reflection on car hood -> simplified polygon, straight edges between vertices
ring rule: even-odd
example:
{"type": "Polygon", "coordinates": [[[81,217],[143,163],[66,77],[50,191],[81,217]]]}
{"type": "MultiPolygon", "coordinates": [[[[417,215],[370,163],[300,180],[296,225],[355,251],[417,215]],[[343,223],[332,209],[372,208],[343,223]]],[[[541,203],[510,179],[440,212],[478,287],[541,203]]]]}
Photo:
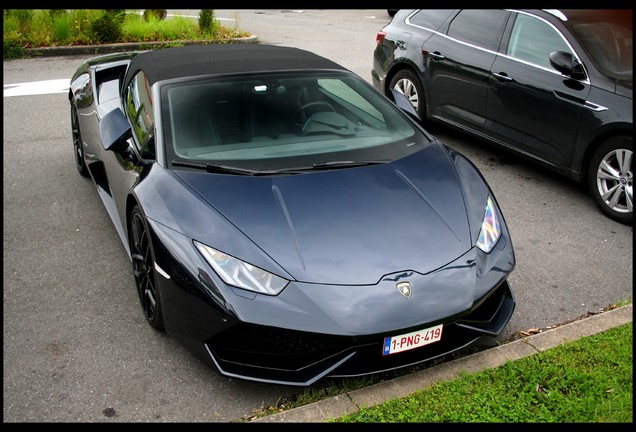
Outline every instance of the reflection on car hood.
{"type": "Polygon", "coordinates": [[[389,164],[267,177],[213,174],[197,171],[174,171],[181,178],[298,281],[328,284],[376,284],[383,275],[405,270],[428,273],[452,261],[470,249],[471,245],[465,205],[455,172],[446,154],[439,145],[432,145],[414,154],[389,164]]]}

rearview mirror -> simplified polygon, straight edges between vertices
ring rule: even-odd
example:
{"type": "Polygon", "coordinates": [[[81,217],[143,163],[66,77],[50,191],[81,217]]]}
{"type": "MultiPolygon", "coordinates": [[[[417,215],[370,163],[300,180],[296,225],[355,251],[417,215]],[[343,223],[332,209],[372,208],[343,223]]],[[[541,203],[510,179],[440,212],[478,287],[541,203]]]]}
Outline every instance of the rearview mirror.
{"type": "Polygon", "coordinates": [[[571,53],[560,51],[550,52],[549,58],[551,66],[563,74],[574,79],[583,79],[586,77],[582,66],[571,53]]]}
{"type": "Polygon", "coordinates": [[[421,121],[421,119],[414,107],[405,95],[399,91],[391,88],[391,92],[395,105],[400,109],[409,115],[413,117],[418,121],[421,121]]]}
{"type": "Polygon", "coordinates": [[[119,108],[115,108],[103,117],[99,125],[100,136],[104,149],[117,152],[121,152],[126,150],[128,146],[126,142],[132,135],[130,125],[123,112],[119,108]]]}

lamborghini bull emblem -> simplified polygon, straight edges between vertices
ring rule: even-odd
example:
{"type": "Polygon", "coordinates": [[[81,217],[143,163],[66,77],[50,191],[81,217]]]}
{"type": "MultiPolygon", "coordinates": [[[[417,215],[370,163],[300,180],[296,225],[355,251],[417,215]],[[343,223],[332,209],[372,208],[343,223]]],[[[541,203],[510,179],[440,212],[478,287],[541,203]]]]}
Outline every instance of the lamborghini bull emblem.
{"type": "Polygon", "coordinates": [[[401,282],[395,285],[399,293],[407,299],[411,299],[410,298],[412,294],[412,287],[410,283],[411,282],[401,282]]]}

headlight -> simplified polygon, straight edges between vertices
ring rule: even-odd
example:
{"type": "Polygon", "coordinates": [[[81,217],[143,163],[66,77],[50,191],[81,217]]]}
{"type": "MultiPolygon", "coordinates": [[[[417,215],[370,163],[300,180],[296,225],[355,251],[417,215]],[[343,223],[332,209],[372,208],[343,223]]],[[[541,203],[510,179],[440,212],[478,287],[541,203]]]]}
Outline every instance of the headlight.
{"type": "Polygon", "coordinates": [[[501,229],[494,203],[489,195],[487,202],[484,218],[482,222],[480,233],[476,246],[486,253],[489,253],[495,246],[501,235],[501,229]]]}
{"type": "Polygon", "coordinates": [[[194,243],[197,248],[218,275],[222,278],[224,282],[230,285],[263,294],[272,295],[278,295],[285,287],[289,281],[273,274],[214,249],[201,243],[194,241],[194,243]]]}

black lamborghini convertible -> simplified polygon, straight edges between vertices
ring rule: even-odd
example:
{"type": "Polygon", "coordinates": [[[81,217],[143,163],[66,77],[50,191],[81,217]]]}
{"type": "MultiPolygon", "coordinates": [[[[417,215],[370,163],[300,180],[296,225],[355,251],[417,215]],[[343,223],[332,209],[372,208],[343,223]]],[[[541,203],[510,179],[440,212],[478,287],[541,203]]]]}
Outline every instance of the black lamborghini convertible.
{"type": "Polygon", "coordinates": [[[496,338],[511,318],[515,304],[507,279],[516,264],[510,235],[496,198],[474,165],[462,155],[444,146],[418,124],[416,111],[400,93],[392,102],[355,74],[327,59],[296,48],[240,44],[184,47],[98,56],[83,63],[72,77],[69,95],[75,160],[79,172],[93,181],[130,258],[142,309],[148,324],[173,336],[224,376],[305,387],[324,377],[344,377],[378,373],[428,361],[471,345],[483,337],[496,338]]]}

